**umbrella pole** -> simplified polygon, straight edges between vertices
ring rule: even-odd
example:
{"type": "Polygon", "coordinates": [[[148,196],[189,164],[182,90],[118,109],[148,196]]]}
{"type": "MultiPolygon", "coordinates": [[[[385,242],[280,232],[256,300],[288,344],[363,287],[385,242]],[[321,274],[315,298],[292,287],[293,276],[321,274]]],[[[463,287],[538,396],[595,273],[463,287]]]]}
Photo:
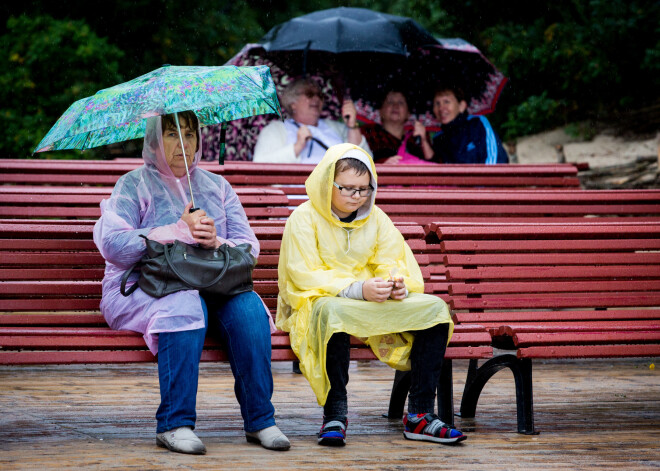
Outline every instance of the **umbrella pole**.
{"type": "Polygon", "coordinates": [[[192,212],[197,209],[195,203],[191,183],[188,165],[187,162],[187,158],[183,141],[181,134],[180,126],[178,118],[178,114],[176,111],[174,114],[175,120],[184,158],[184,162],[186,170],[187,179],[189,187],[190,194],[193,207],[190,212],[192,212]]]}

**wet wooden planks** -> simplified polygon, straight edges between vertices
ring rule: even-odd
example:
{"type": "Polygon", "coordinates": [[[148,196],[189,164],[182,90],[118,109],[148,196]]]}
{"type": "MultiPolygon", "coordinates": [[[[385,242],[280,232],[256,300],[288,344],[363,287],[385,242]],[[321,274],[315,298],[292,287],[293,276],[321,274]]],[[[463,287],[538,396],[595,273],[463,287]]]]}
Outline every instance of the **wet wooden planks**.
{"type": "MultiPolygon", "coordinates": [[[[198,397],[198,432],[210,451],[206,456],[196,457],[174,454],[154,446],[155,412],[159,399],[155,364],[112,365],[0,366],[0,469],[333,469],[486,469],[490,470],[565,469],[656,469],[660,464],[660,416],[658,371],[649,369],[649,360],[627,359],[583,361],[540,361],[535,364],[535,403],[538,437],[515,434],[515,405],[511,401],[514,381],[506,371],[495,376],[484,389],[475,420],[457,420],[457,425],[470,436],[464,444],[452,448],[403,440],[401,423],[379,417],[386,410],[393,371],[375,362],[352,362],[349,389],[349,444],[343,450],[318,447],[314,436],[320,424],[321,411],[303,377],[290,373],[290,363],[274,363],[275,395],[278,424],[292,438],[293,449],[285,453],[270,452],[245,442],[233,390],[232,379],[228,364],[203,364],[198,397]]],[[[456,401],[460,398],[467,361],[454,360],[456,401]]]]}

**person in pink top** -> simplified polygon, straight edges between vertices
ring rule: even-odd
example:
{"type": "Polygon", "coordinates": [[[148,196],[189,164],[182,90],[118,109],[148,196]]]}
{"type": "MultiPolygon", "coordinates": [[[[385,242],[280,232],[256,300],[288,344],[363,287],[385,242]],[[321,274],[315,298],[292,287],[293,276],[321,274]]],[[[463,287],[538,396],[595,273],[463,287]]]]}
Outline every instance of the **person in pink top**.
{"type": "MultiPolygon", "coordinates": [[[[252,291],[229,297],[202,297],[197,290],[179,291],[157,299],[138,289],[126,298],[119,292],[122,274],[146,253],[146,245],[142,235],[165,244],[176,240],[213,249],[224,243],[231,245],[249,243],[253,256],[258,257],[259,244],[236,194],[224,178],[197,167],[202,154],[198,120],[193,112],[182,112],[179,116],[185,152],[182,148],[173,115],[148,118],[143,148],[144,165],[122,176],[117,182],[109,199],[101,201],[102,216],[94,226],[94,241],[106,261],[102,290],[101,310],[111,329],[141,332],[151,352],[157,356],[161,401],[157,414],[156,445],[181,453],[204,454],[207,449],[194,432],[196,417],[196,399],[200,359],[206,332],[218,336],[225,347],[236,382],[235,391],[240,407],[247,440],[275,450],[287,450],[291,444],[275,424],[272,402],[273,381],[270,367],[272,320],[260,297],[252,291]],[[195,200],[201,209],[192,212],[183,157],[187,159],[195,200]]],[[[129,279],[129,284],[135,283],[140,275],[134,273],[129,279]]]]}
{"type": "Polygon", "coordinates": [[[424,126],[421,122],[415,121],[411,130],[407,128],[410,115],[406,97],[403,91],[398,88],[390,88],[384,96],[379,112],[381,120],[381,124],[376,123],[363,126],[359,128],[366,139],[373,154],[374,163],[402,164],[428,164],[433,155],[433,151],[424,126]]]}

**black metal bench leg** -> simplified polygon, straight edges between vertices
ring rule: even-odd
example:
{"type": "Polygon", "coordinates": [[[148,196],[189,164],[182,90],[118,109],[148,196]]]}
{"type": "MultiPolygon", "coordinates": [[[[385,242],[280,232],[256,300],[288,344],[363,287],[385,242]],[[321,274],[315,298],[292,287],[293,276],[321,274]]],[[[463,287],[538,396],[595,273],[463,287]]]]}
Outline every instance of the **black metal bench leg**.
{"type": "Polygon", "coordinates": [[[533,407],[532,368],[531,359],[518,359],[515,355],[507,354],[492,358],[477,368],[477,360],[471,360],[460,409],[460,416],[466,418],[474,418],[479,397],[484,386],[493,375],[502,369],[508,368],[513,372],[516,390],[518,432],[524,434],[537,434],[534,428],[533,407]]]}
{"type": "Polygon", "coordinates": [[[531,435],[538,434],[534,427],[533,404],[532,366],[532,359],[525,358],[517,360],[518,367],[514,372],[516,388],[517,419],[518,423],[518,433],[531,435]]]}

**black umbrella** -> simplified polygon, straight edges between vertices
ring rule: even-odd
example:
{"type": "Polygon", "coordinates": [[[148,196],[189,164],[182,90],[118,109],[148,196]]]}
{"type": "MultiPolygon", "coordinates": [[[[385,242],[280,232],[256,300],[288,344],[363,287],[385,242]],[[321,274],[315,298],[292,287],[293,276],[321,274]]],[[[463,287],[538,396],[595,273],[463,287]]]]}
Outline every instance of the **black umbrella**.
{"type": "MultiPolygon", "coordinates": [[[[434,90],[440,85],[460,86],[465,93],[470,114],[484,114],[492,112],[502,89],[507,80],[474,46],[460,39],[436,39],[414,20],[360,8],[341,7],[316,12],[293,19],[274,27],[256,44],[248,44],[235,57],[228,61],[227,65],[268,65],[279,92],[296,76],[309,75],[317,79],[326,97],[323,117],[338,118],[342,99],[348,94],[355,102],[360,121],[380,121],[378,113],[384,90],[394,83],[406,90],[411,112],[427,126],[437,126],[431,111],[434,90]]],[[[258,118],[229,124],[227,159],[250,160],[257,133],[267,122],[269,118],[258,118]]],[[[205,152],[210,156],[219,149],[219,131],[210,128],[205,135],[205,152]]]]}
{"type": "Polygon", "coordinates": [[[366,107],[377,108],[384,89],[394,83],[406,89],[412,114],[423,115],[430,110],[434,90],[440,85],[458,86],[464,91],[470,105],[468,110],[474,114],[485,114],[493,111],[500,91],[507,79],[472,45],[460,39],[437,39],[412,19],[360,8],[341,7],[316,12],[292,19],[274,27],[259,41],[263,56],[281,67],[291,75],[313,74],[331,76],[338,93],[343,94],[347,89],[354,99],[362,99],[366,107]]]}
{"type": "Polygon", "coordinates": [[[320,51],[336,54],[359,52],[368,52],[383,53],[407,56],[411,51],[428,45],[437,44],[435,38],[412,19],[392,15],[361,8],[341,7],[314,12],[291,20],[274,27],[259,41],[267,52],[284,51],[320,51]]]}
{"type": "Polygon", "coordinates": [[[361,8],[340,7],[314,12],[288,21],[272,28],[260,41],[264,57],[279,65],[291,75],[314,75],[331,77],[340,100],[348,93],[372,105],[379,100],[380,88],[387,85],[395,73],[403,67],[411,53],[424,47],[438,44],[435,38],[414,20],[361,8]]]}

